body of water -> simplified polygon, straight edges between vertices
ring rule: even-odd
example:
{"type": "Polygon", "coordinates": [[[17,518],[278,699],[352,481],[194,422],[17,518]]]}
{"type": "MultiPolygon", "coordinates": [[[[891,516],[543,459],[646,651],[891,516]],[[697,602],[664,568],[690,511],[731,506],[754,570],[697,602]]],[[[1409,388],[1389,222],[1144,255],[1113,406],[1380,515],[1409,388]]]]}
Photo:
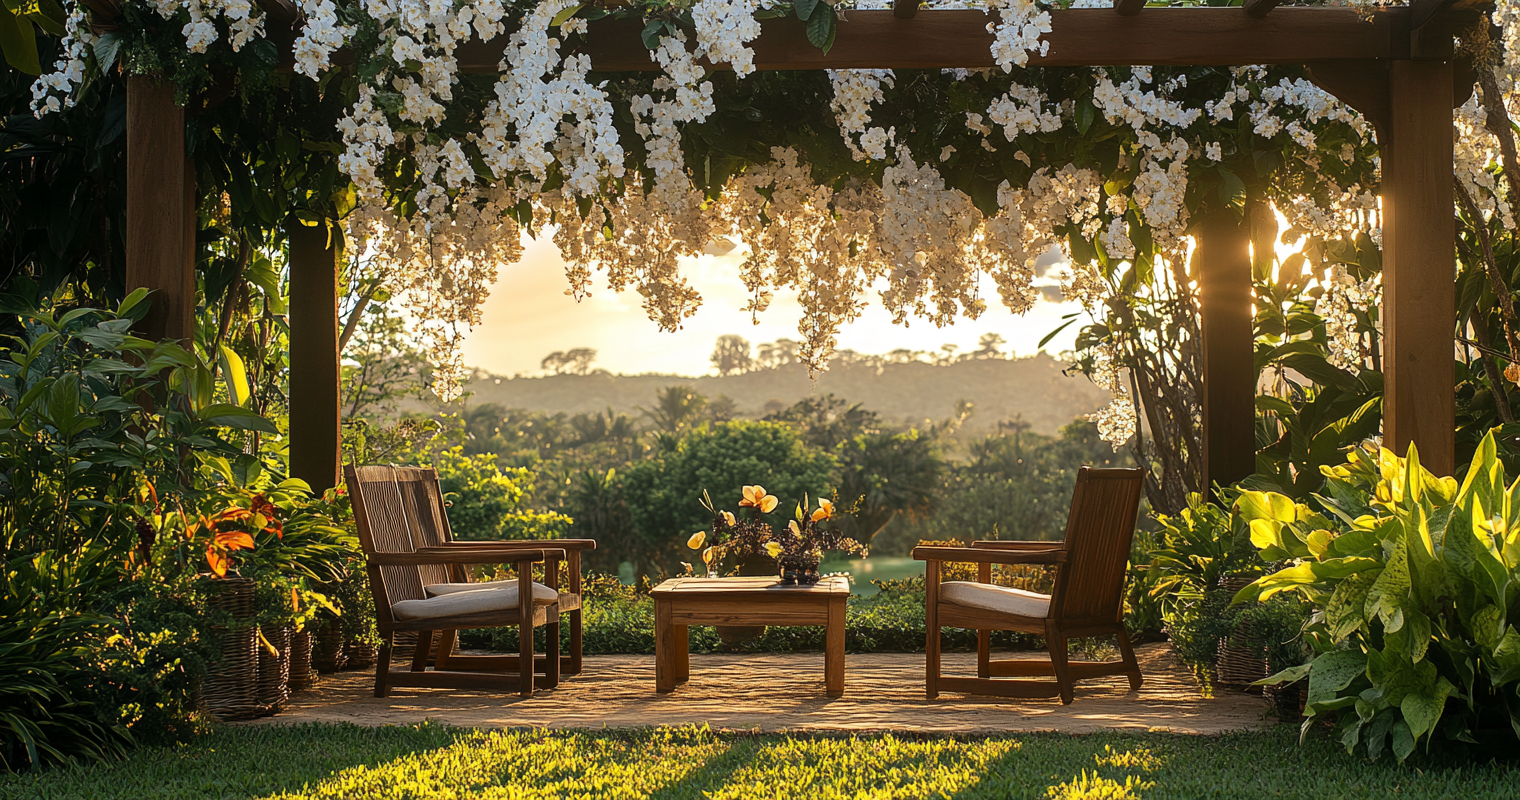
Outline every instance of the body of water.
{"type": "Polygon", "coordinates": [[[820,567],[821,573],[848,572],[852,576],[851,590],[853,594],[867,596],[876,594],[880,590],[870,581],[877,580],[893,580],[907,578],[924,574],[924,562],[906,557],[872,557],[868,558],[825,558],[820,567]]]}

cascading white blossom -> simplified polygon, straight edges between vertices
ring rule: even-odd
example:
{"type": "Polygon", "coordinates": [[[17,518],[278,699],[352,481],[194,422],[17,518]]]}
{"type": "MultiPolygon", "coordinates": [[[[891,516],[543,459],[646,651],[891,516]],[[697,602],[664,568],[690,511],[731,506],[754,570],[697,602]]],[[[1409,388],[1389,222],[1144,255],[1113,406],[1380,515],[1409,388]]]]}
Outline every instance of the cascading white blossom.
{"type": "Polygon", "coordinates": [[[1027,66],[1029,53],[1036,52],[1043,56],[1049,53],[1049,43],[1041,39],[1042,35],[1051,31],[1051,19],[1048,12],[1038,7],[1033,0],[986,0],[984,11],[997,11],[999,20],[988,24],[987,30],[995,36],[991,49],[994,62],[1006,72],[1010,72],[1014,66],[1027,66]]]}
{"type": "Polygon", "coordinates": [[[833,88],[832,109],[847,147],[856,161],[886,159],[889,147],[895,137],[895,130],[869,126],[871,107],[886,100],[881,87],[891,88],[896,84],[892,70],[829,70],[828,74],[833,88]]]}

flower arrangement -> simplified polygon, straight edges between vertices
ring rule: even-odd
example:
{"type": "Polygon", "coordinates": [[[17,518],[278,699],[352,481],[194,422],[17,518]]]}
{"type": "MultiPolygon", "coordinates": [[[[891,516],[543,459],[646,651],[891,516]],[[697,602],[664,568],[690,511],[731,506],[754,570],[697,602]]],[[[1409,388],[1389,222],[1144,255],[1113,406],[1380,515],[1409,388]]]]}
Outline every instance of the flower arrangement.
{"type": "Polygon", "coordinates": [[[707,492],[703,492],[702,504],[713,516],[712,530],[697,532],[688,539],[687,547],[700,552],[710,577],[716,577],[718,564],[729,554],[765,555],[776,560],[784,585],[817,583],[817,567],[825,550],[865,555],[867,549],[857,541],[843,534],[833,522],[836,512],[834,502],[821,498],[814,509],[807,495],[796,507],[794,517],[778,530],[763,517],[778,508],[780,500],[759,485],[743,486],[739,514],[716,508],[707,492]]]}

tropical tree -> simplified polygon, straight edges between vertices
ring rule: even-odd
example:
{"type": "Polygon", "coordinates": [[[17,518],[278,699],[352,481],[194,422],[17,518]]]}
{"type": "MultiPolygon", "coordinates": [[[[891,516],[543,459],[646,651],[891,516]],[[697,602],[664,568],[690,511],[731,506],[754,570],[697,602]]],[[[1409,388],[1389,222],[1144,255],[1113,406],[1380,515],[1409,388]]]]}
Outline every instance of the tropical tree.
{"type": "Polygon", "coordinates": [[[750,343],[742,337],[735,335],[725,335],[719,337],[711,357],[711,361],[719,374],[724,376],[746,372],[751,368],[753,362],[750,343]]]}

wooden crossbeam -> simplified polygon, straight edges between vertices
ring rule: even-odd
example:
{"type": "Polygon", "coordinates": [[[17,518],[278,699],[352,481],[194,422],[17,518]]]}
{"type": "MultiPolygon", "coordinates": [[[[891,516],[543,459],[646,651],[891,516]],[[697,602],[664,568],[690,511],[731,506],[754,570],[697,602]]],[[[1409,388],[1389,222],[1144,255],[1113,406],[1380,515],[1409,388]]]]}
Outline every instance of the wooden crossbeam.
{"type": "Polygon", "coordinates": [[[1245,0],[1243,4],[1244,9],[1247,15],[1257,18],[1263,18],[1281,3],[1281,0],[1245,0]]]}
{"type": "Polygon", "coordinates": [[[911,19],[915,16],[921,1],[922,0],[893,0],[893,7],[892,9],[894,16],[900,19],[911,19]]]}
{"type": "MultiPolygon", "coordinates": [[[[1286,7],[1260,20],[1231,7],[1153,8],[1134,16],[1123,16],[1105,8],[1051,9],[1052,31],[1043,37],[1050,44],[1048,55],[1031,54],[1030,66],[1186,65],[1227,66],[1262,64],[1298,64],[1327,58],[1377,60],[1409,57],[1408,8],[1396,7],[1367,12],[1345,7],[1286,7]]],[[[973,10],[928,10],[908,20],[898,18],[895,11],[851,11],[839,25],[835,43],[826,55],[806,39],[805,24],[792,18],[764,20],[762,34],[752,45],[758,70],[993,68],[986,14],[973,10]]],[[[607,19],[591,22],[585,51],[598,71],[651,71],[659,69],[640,39],[642,24],[638,19],[607,19]]],[[[508,37],[504,35],[489,42],[471,41],[455,50],[462,72],[496,73],[508,37]]]]}
{"type": "Polygon", "coordinates": [[[1145,8],[1146,0],[1113,0],[1113,8],[1120,16],[1136,16],[1145,8]]]}

